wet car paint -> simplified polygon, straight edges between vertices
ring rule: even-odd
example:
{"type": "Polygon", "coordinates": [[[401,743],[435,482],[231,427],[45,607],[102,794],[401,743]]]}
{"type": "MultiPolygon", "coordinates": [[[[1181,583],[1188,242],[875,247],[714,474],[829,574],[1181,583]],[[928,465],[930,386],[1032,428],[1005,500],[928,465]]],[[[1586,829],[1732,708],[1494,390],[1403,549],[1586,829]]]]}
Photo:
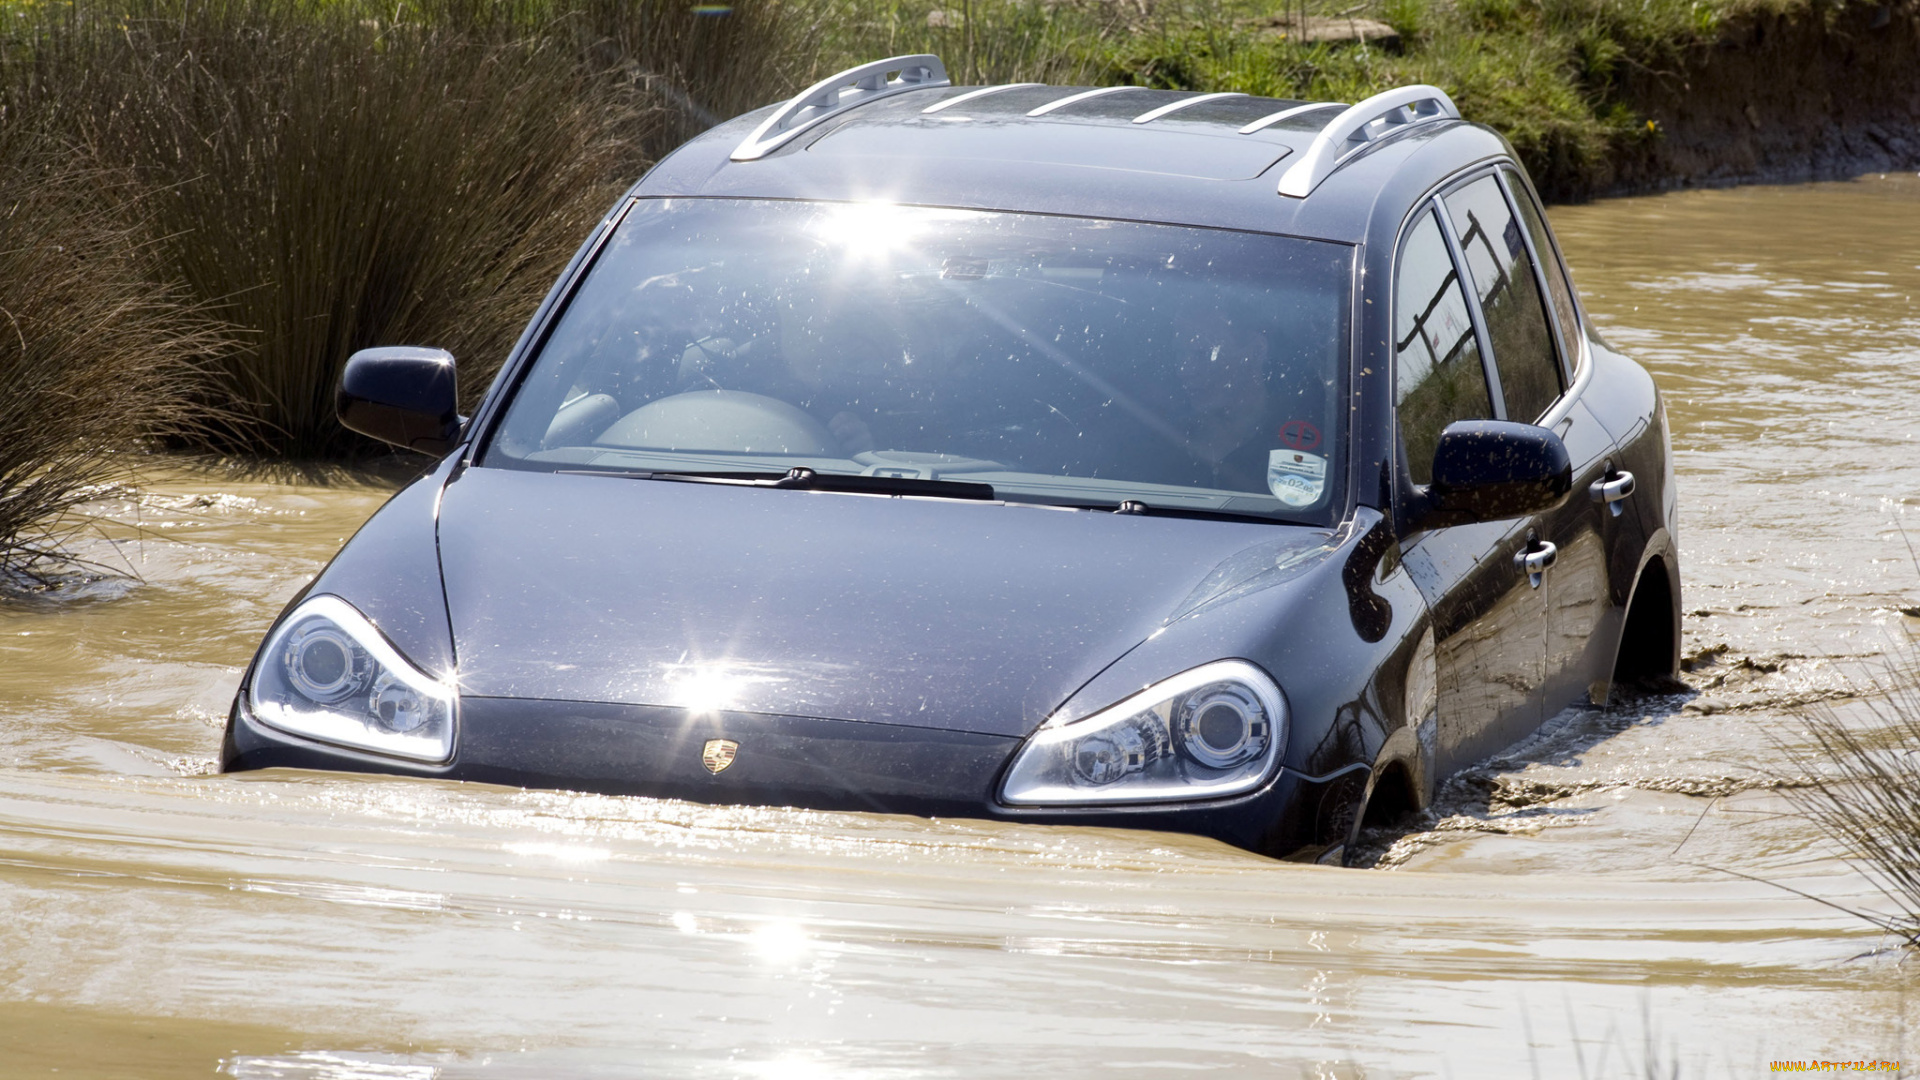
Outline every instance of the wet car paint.
{"type": "MultiPolygon", "coordinates": [[[[738,524],[715,511],[723,501],[761,513],[769,499],[799,499],[825,528],[843,528],[854,513],[930,515],[930,538],[952,537],[951,514],[1005,514],[1015,534],[998,549],[965,532],[982,569],[1011,591],[983,600],[1017,629],[994,658],[958,652],[979,638],[933,622],[917,644],[956,646],[937,666],[914,666],[910,638],[879,639],[897,613],[856,597],[861,622],[840,624],[852,639],[897,651],[863,664],[854,656],[787,655],[822,618],[820,609],[788,595],[755,616],[714,600],[724,586],[669,576],[690,597],[682,612],[753,630],[714,638],[728,653],[722,672],[746,673],[724,707],[656,700],[708,689],[669,681],[607,683],[619,671],[659,674],[675,662],[621,665],[623,657],[685,648],[685,622],[579,610],[584,595],[621,607],[649,588],[600,573],[574,591],[528,569],[562,560],[528,534],[536,527],[575,536],[565,516],[505,537],[472,527],[469,532],[517,556],[519,569],[483,565],[480,581],[518,580],[575,600],[541,610],[511,601],[499,612],[482,603],[463,644],[505,633],[494,646],[512,659],[501,671],[461,655],[462,705],[454,758],[444,766],[414,765],[289,737],[262,726],[237,698],[222,759],[227,769],[287,766],[394,772],[458,779],[735,802],[1138,825],[1214,835],[1276,856],[1345,842],[1366,759],[1399,723],[1409,634],[1425,620],[1419,597],[1404,571],[1380,572],[1384,518],[1363,510],[1360,528],[1333,535],[1321,530],[1004,506],[728,489],[639,481],[475,470],[435,501],[437,475],[404,490],[362,530],[375,544],[352,543],[306,594],[379,592],[389,623],[411,617],[411,640],[430,641],[431,588],[406,594],[375,588],[382,568],[403,565],[404,541],[382,519],[417,516],[438,501],[444,519],[462,483],[488,497],[503,483],[552,496],[552,479],[631,492],[637,516],[667,508],[738,524]],[[1296,719],[1280,772],[1253,794],[1210,803],[1087,810],[1000,807],[992,796],[1000,773],[1023,737],[1053,713],[1076,719],[1165,676],[1224,656],[1249,658],[1278,677],[1296,719]],[[1116,616],[1153,591],[1116,588],[1116,551],[1154,568],[1166,583],[1159,600],[1114,637],[1116,616]],[[1087,602],[1078,609],[1060,603],[1063,553],[1082,563],[1087,602]],[[707,739],[737,741],[737,762],[717,775],[700,762],[707,739]],[[1035,692],[1045,651],[1084,663],[1035,692]],[[1027,576],[1011,578],[1007,553],[1030,552],[1027,576]],[[1224,556],[1212,565],[1194,556],[1205,543],[1224,556]],[[961,663],[980,664],[981,679],[968,679],[961,663]],[[797,686],[811,709],[790,706],[797,686]]],[[[955,600],[983,601],[964,575],[924,575],[921,594],[899,602],[954,617],[955,600]]],[[[844,601],[847,568],[779,566],[771,578],[844,601]]],[[[928,562],[904,529],[872,538],[917,575],[928,562]]],[[[698,544],[686,545],[720,569],[744,565],[698,544]]],[[[457,557],[446,559],[456,596],[463,571],[457,557]]],[[[600,551],[580,563],[603,569],[610,560],[600,551]]],[[[789,538],[797,527],[791,510],[781,516],[789,538]]],[[[875,566],[855,564],[885,586],[875,566]]]]}

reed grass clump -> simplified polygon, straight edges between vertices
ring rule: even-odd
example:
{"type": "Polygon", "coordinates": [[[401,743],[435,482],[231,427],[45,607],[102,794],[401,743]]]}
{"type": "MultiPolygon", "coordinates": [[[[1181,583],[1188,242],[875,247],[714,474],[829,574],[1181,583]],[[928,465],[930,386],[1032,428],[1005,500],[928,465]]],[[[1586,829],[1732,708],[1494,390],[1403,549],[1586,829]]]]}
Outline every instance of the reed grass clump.
{"type": "Polygon", "coordinates": [[[297,457],[334,456],[354,447],[332,416],[330,391],[347,354],[369,344],[406,341],[450,347],[481,375],[498,359],[567,247],[612,197],[613,173],[634,157],[614,134],[621,121],[638,131],[642,115],[547,43],[507,44],[417,25],[385,26],[346,6],[310,12],[284,3],[217,2],[178,6],[135,3],[134,11],[80,3],[44,21],[8,81],[21,110],[69,144],[90,166],[133,178],[164,272],[233,327],[232,346],[213,357],[195,397],[227,415],[206,430],[208,449],[297,457]]]}
{"type": "Polygon", "coordinates": [[[65,543],[84,521],[73,512],[107,485],[126,479],[143,439],[193,436],[204,417],[186,404],[204,358],[219,355],[220,330],[185,302],[179,291],[156,285],[154,253],[137,228],[103,216],[91,196],[113,186],[103,177],[75,171],[67,157],[15,127],[0,125],[0,594],[47,586],[77,566],[65,543]]]}
{"type": "Polygon", "coordinates": [[[1875,885],[1892,910],[1853,912],[1899,938],[1908,948],[1920,948],[1920,652],[1910,645],[1896,665],[1864,686],[1856,703],[1872,719],[1848,721],[1824,703],[1799,712],[1808,741],[1779,739],[1791,770],[1806,778],[1781,790],[1798,812],[1838,845],[1843,856],[1875,885]]]}
{"type": "Polygon", "coordinates": [[[335,457],[365,448],[333,420],[331,392],[345,358],[358,347],[403,342],[448,347],[460,360],[468,402],[477,397],[572,251],[624,187],[673,142],[735,105],[744,91],[727,80],[754,63],[760,8],[743,4],[725,19],[704,18],[666,0],[588,0],[501,4],[446,0],[396,7],[351,0],[314,4],[293,0],[76,0],[67,6],[42,5],[0,29],[0,107],[51,137],[87,166],[129,178],[163,273],[231,327],[230,346],[210,354],[195,398],[219,414],[194,442],[204,449],[294,458],[335,457]]]}

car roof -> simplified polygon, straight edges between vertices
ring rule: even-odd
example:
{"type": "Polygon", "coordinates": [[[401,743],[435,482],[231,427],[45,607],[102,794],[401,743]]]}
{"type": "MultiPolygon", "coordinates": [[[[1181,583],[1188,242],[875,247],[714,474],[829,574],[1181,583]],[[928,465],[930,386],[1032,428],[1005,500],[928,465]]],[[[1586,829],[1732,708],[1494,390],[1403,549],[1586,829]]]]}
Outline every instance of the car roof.
{"type": "Polygon", "coordinates": [[[1280,195],[1279,178],[1311,152],[1316,136],[1343,114],[1344,104],[1129,87],[949,86],[942,81],[932,86],[893,86],[865,100],[826,109],[797,133],[738,161],[768,124],[789,114],[807,95],[754,111],[703,133],[659,163],[631,192],[642,197],[685,196],[877,201],[1161,222],[1280,233],[1353,243],[1363,242],[1379,209],[1405,210],[1446,176],[1478,160],[1512,154],[1504,140],[1486,128],[1443,115],[1391,131],[1348,155],[1302,199],[1280,195]]]}

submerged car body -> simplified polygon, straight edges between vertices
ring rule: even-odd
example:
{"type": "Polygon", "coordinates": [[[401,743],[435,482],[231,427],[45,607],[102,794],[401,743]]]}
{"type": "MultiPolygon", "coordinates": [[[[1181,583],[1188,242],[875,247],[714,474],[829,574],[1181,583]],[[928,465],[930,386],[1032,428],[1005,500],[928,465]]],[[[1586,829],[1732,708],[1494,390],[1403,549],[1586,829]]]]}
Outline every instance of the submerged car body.
{"type": "Polygon", "coordinates": [[[277,621],[244,679],[228,724],[223,766],[351,769],[701,800],[1148,827],[1196,832],[1276,856],[1337,859],[1365,817],[1425,806],[1444,776],[1523,737],[1567,704],[1605,701],[1616,681],[1671,676],[1677,663],[1679,575],[1665,416],[1651,378],[1597,337],[1581,311],[1531,188],[1502,138],[1461,120],[1439,90],[1406,87],[1353,107],[1129,88],[951,87],[934,57],[869,64],[699,137],[659,164],[617,206],[565,270],[471,422],[453,415],[452,358],[431,350],[369,350],[350,361],[339,394],[347,425],[443,459],[375,515],[277,621]]]}

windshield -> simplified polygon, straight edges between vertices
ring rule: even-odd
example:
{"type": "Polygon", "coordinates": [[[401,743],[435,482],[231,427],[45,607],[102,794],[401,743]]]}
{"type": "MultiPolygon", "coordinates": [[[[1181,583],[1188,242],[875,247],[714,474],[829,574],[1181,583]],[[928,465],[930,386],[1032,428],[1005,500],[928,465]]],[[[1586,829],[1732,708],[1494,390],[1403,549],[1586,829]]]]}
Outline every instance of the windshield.
{"type": "Polygon", "coordinates": [[[693,473],[826,473],[990,485],[994,499],[1112,508],[1131,500],[1158,509],[1257,515],[1323,524],[1340,495],[1351,248],[1331,243],[1201,228],[885,205],[703,199],[637,201],[605,246],[519,388],[482,464],[544,470],[693,473]]]}

